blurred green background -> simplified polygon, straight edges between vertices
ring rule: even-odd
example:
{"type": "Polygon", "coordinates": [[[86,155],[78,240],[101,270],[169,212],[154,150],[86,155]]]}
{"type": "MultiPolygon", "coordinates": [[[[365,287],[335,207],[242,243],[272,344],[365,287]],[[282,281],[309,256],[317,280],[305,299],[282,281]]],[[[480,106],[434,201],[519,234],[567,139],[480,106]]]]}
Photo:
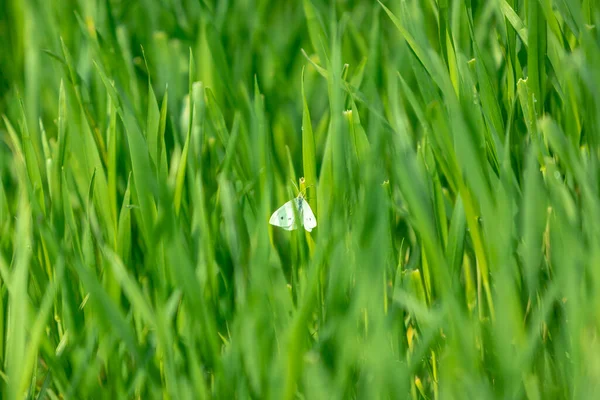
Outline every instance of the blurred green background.
{"type": "Polygon", "coordinates": [[[511,399],[597,398],[600,386],[600,3],[593,0],[407,0],[403,1],[119,0],[5,0],[0,3],[0,386],[2,399],[170,399],[233,398],[314,399],[322,398],[511,399]],[[295,185],[306,192],[319,224],[313,232],[281,230],[267,223],[272,212],[298,194],[295,185]]]}

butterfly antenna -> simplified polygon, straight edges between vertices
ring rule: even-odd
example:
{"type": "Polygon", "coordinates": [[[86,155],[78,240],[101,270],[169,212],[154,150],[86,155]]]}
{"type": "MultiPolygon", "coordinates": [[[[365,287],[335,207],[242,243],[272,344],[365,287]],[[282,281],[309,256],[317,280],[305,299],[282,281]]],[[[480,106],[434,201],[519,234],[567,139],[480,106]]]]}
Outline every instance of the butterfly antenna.
{"type": "MultiPolygon", "coordinates": [[[[299,195],[301,194],[304,196],[305,195],[308,188],[315,186],[315,184],[313,184],[306,186],[301,190],[299,188],[295,183],[293,179],[291,179],[293,185],[299,195]]],[[[301,186],[302,186],[304,182],[304,178],[300,178],[300,182],[301,186]]]]}
{"type": "Polygon", "coordinates": [[[304,192],[306,195],[306,191],[307,191],[309,187],[312,187],[316,185],[313,183],[309,185],[304,187],[304,189],[303,189],[299,192],[304,192]]]}
{"type": "Polygon", "coordinates": [[[299,194],[300,191],[298,187],[295,183],[293,179],[290,179],[294,187],[299,194]]]}

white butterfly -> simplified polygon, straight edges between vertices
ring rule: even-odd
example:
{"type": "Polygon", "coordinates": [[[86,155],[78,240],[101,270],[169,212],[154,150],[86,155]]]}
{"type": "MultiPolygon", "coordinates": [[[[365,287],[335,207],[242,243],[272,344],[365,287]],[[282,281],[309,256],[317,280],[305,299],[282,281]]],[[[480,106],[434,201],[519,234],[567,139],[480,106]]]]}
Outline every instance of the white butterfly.
{"type": "Polygon", "coordinates": [[[298,225],[296,222],[296,214],[300,219],[301,225],[310,233],[317,225],[316,218],[308,203],[303,196],[301,192],[296,198],[287,202],[273,213],[268,222],[272,225],[277,226],[289,231],[297,229],[298,225]]]}

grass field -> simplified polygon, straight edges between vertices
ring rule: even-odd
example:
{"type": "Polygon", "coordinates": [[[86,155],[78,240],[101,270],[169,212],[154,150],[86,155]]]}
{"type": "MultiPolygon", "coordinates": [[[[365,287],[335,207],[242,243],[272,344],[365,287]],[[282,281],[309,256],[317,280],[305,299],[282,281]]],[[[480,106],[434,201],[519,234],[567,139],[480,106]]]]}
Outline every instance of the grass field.
{"type": "Polygon", "coordinates": [[[0,393],[1,399],[407,399],[600,399],[600,2],[593,0],[540,0],[268,1],[264,0],[64,1],[5,0],[0,2],[0,393]],[[288,231],[269,225],[270,213],[298,194],[295,185],[305,192],[319,224],[310,234],[303,229],[288,231]]]}

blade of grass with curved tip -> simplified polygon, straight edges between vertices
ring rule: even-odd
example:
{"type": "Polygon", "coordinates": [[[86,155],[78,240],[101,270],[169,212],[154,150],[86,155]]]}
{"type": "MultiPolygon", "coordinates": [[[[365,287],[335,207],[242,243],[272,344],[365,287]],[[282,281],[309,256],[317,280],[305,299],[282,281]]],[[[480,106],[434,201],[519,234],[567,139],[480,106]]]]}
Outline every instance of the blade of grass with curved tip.
{"type": "Polygon", "coordinates": [[[448,222],[446,212],[446,202],[441,183],[439,174],[435,165],[433,155],[429,146],[427,146],[429,157],[428,164],[434,164],[429,168],[431,169],[430,174],[432,177],[432,191],[436,214],[437,219],[438,231],[443,248],[447,248],[448,242],[448,222]]]}
{"type": "Polygon", "coordinates": [[[428,191],[427,173],[423,169],[418,157],[407,148],[402,148],[401,144],[395,144],[397,154],[403,163],[391,171],[395,175],[390,178],[390,184],[398,186],[414,221],[413,225],[419,234],[424,246],[424,252],[427,256],[431,266],[435,268],[433,272],[438,277],[433,281],[440,298],[445,298],[445,282],[449,281],[445,277],[448,272],[442,257],[443,253],[437,232],[434,207],[428,191]]]}
{"type": "Polygon", "coordinates": [[[205,25],[206,40],[210,48],[210,51],[217,75],[220,77],[223,84],[220,88],[225,92],[228,101],[232,104],[236,104],[237,97],[233,88],[236,87],[230,68],[231,62],[228,62],[225,50],[216,27],[212,22],[207,22],[205,25]]]}
{"type": "MultiPolygon", "coordinates": [[[[0,179],[0,238],[4,238],[8,237],[8,232],[11,227],[11,223],[9,205],[9,200],[7,196],[5,186],[0,179]]],[[[3,246],[4,239],[0,239],[0,246],[3,246]]],[[[0,354],[4,354],[1,352],[0,350],[0,354]]],[[[1,362],[1,355],[0,360],[1,362]]]]}
{"type": "Polygon", "coordinates": [[[361,119],[355,101],[351,97],[350,101],[352,106],[350,111],[349,109],[349,115],[351,118],[351,124],[350,126],[352,137],[351,143],[354,148],[359,165],[367,161],[371,151],[371,145],[361,122],[361,119]]]}
{"type": "Polygon", "coordinates": [[[6,343],[6,369],[9,379],[8,384],[5,388],[7,397],[13,399],[22,398],[26,388],[28,379],[25,375],[25,362],[27,330],[29,323],[28,305],[29,301],[27,297],[28,287],[29,266],[32,256],[32,231],[31,210],[25,188],[25,178],[20,175],[19,204],[15,233],[15,252],[10,282],[9,303],[9,324],[10,334],[9,339],[6,343]]]}
{"type": "Polygon", "coordinates": [[[142,47],[142,53],[148,76],[147,84],[148,86],[148,104],[146,116],[146,137],[148,145],[148,149],[152,162],[156,167],[158,173],[159,165],[159,137],[160,121],[161,117],[156,96],[153,89],[150,74],[150,69],[144,48],[142,47]]]}
{"type": "Polygon", "coordinates": [[[506,0],[498,0],[500,9],[503,14],[512,26],[519,36],[525,46],[528,46],[528,40],[529,42],[528,34],[528,30],[526,26],[523,21],[511,6],[506,0]]]}
{"type": "Polygon", "coordinates": [[[220,166],[220,172],[226,176],[230,176],[231,172],[232,166],[235,162],[236,157],[237,153],[236,149],[239,145],[240,131],[240,114],[235,114],[233,122],[231,132],[227,146],[225,150],[225,155],[222,163],[220,166]]]}
{"type": "Polygon", "coordinates": [[[475,63],[478,87],[480,93],[479,98],[481,102],[481,110],[484,116],[490,132],[487,136],[488,145],[491,146],[493,155],[497,159],[498,157],[496,148],[498,143],[500,146],[504,140],[505,129],[498,100],[498,96],[490,78],[491,73],[488,71],[483,54],[480,50],[473,29],[473,23],[469,18],[469,26],[475,57],[475,63]]]}
{"type": "MultiPolygon", "coordinates": [[[[104,289],[93,272],[89,267],[84,265],[79,261],[75,261],[73,266],[83,284],[83,286],[89,295],[90,303],[90,307],[104,318],[96,319],[104,328],[119,336],[127,348],[129,353],[135,361],[139,361],[143,359],[137,342],[135,333],[132,326],[128,323],[126,318],[104,289]]],[[[88,314],[88,319],[92,316],[88,314]]]]}
{"type": "Polygon", "coordinates": [[[123,97],[119,95],[115,86],[111,84],[103,69],[96,62],[95,65],[98,72],[106,89],[117,109],[125,128],[126,135],[129,146],[136,191],[141,211],[143,230],[144,234],[147,239],[152,235],[151,231],[157,212],[154,196],[156,192],[156,180],[152,173],[151,162],[146,141],[144,139],[138,124],[127,102],[122,101],[123,97]]]}
{"type": "Polygon", "coordinates": [[[176,177],[174,197],[174,206],[176,215],[178,215],[180,210],[183,193],[185,176],[188,162],[188,156],[192,131],[193,129],[194,113],[195,109],[194,102],[194,93],[197,85],[200,91],[203,85],[199,82],[193,82],[194,70],[193,55],[190,47],[189,62],[189,83],[188,102],[189,111],[188,128],[184,145],[176,177]]]}
{"type": "Polygon", "coordinates": [[[194,319],[190,323],[191,327],[196,335],[200,335],[204,339],[201,346],[203,358],[207,364],[218,370],[220,361],[218,356],[219,352],[217,330],[215,323],[214,316],[210,306],[211,304],[206,300],[205,295],[210,295],[203,288],[199,281],[192,263],[188,252],[184,247],[184,241],[181,230],[175,230],[171,226],[169,239],[165,244],[166,259],[171,267],[170,270],[175,282],[183,290],[185,297],[186,309],[194,315],[194,319]]]}
{"type": "Polygon", "coordinates": [[[566,48],[566,44],[563,35],[563,33],[553,10],[553,3],[549,0],[540,0],[539,4],[543,11],[545,19],[548,24],[548,27],[561,47],[566,48]]]}
{"type": "Polygon", "coordinates": [[[195,181],[191,193],[191,197],[194,203],[192,219],[192,234],[197,234],[198,248],[201,249],[197,262],[198,274],[201,280],[207,281],[205,289],[212,296],[216,291],[217,286],[218,270],[215,259],[215,249],[213,235],[211,228],[210,214],[207,210],[207,206],[206,189],[201,179],[201,174],[196,174],[195,181]]]}
{"type": "Polygon", "coordinates": [[[223,146],[227,144],[229,139],[229,135],[223,114],[217,103],[216,99],[211,89],[207,87],[205,90],[206,101],[207,105],[208,117],[215,129],[218,138],[223,146]]]}
{"type": "Polygon", "coordinates": [[[301,77],[302,81],[301,85],[303,110],[302,113],[302,146],[303,168],[303,175],[307,186],[316,185],[310,189],[310,195],[307,192],[308,202],[316,217],[318,214],[318,210],[317,205],[318,203],[316,186],[317,182],[316,163],[316,155],[315,142],[309,108],[306,96],[304,84],[304,69],[303,67],[301,77]]]}
{"type": "Polygon", "coordinates": [[[37,200],[41,209],[44,214],[46,213],[45,204],[44,186],[43,186],[41,170],[31,137],[28,129],[24,106],[22,102],[21,103],[22,119],[20,124],[23,149],[27,168],[28,176],[33,190],[37,195],[37,200]]]}
{"type": "Polygon", "coordinates": [[[61,78],[59,90],[58,113],[58,141],[57,145],[58,149],[58,157],[56,161],[56,168],[62,168],[65,164],[66,153],[68,141],[68,132],[67,127],[68,117],[67,110],[66,95],[63,81],[61,78]]]}
{"type": "Polygon", "coordinates": [[[38,307],[35,308],[36,316],[31,327],[28,337],[28,343],[24,358],[23,373],[21,387],[25,387],[31,378],[31,375],[35,376],[35,365],[38,360],[37,354],[47,325],[47,321],[54,305],[55,297],[58,291],[65,267],[62,256],[54,266],[55,279],[50,282],[38,307]]]}
{"type": "MultiPolygon", "coordinates": [[[[206,119],[213,127],[221,144],[226,149],[230,140],[230,135],[226,125],[224,117],[222,112],[211,89],[207,87],[204,91],[205,92],[206,106],[207,112],[206,119]]],[[[237,156],[232,160],[237,176],[239,176],[243,182],[248,182],[251,171],[251,163],[249,158],[247,152],[237,152],[237,156]]],[[[247,140],[247,135],[243,135],[240,131],[239,139],[241,148],[248,148],[250,145],[247,140]]]]}
{"type": "MultiPolygon", "coordinates": [[[[235,201],[235,194],[231,183],[222,176],[219,178],[220,200],[223,212],[224,235],[225,243],[229,248],[234,265],[234,269],[243,271],[248,263],[247,257],[249,244],[248,243],[248,233],[246,225],[239,215],[235,201]]],[[[246,270],[244,275],[249,274],[246,270]]]]}
{"type": "MultiPolygon", "coordinates": [[[[109,248],[105,246],[102,251],[108,262],[114,275],[128,300],[137,314],[138,312],[147,325],[149,329],[156,329],[157,322],[155,316],[155,311],[149,303],[138,284],[133,277],[131,277],[121,259],[109,248]]],[[[164,342],[163,346],[167,344],[164,342]]]]}
{"type": "MultiPolygon", "coordinates": [[[[393,132],[393,128],[382,113],[380,112],[372,105],[370,100],[355,86],[344,81],[341,81],[341,87],[346,93],[353,97],[354,100],[358,102],[363,106],[367,107],[370,113],[377,118],[379,123],[380,123],[389,130],[393,132]]],[[[307,55],[303,49],[301,51],[303,55],[322,77],[329,79],[329,74],[327,70],[319,65],[307,55]]]]}
{"type": "Polygon", "coordinates": [[[260,212],[267,217],[270,200],[268,196],[263,195],[273,186],[272,174],[272,161],[270,152],[272,148],[272,137],[267,130],[267,119],[265,113],[264,95],[261,93],[256,74],[254,77],[254,95],[252,107],[253,112],[252,115],[251,132],[253,132],[254,140],[255,167],[258,172],[258,186],[260,202],[260,212]]]}
{"type": "MultiPolygon", "coordinates": [[[[509,19],[503,11],[504,17],[504,30],[506,33],[505,55],[506,59],[506,96],[509,104],[513,103],[516,96],[516,82],[523,76],[518,57],[517,44],[517,33],[513,24],[511,29],[509,19]]],[[[502,0],[509,9],[514,12],[515,0],[502,0]]],[[[502,9],[503,5],[501,2],[498,6],[502,9]]],[[[499,85],[500,93],[502,93],[501,87],[499,85]]]]}
{"type": "Polygon", "coordinates": [[[466,222],[465,213],[461,198],[459,195],[455,203],[451,218],[449,227],[448,240],[445,253],[452,275],[454,284],[458,286],[461,270],[461,266],[463,262],[463,258],[465,246],[466,231],[466,222]]]}
{"type": "Polygon", "coordinates": [[[131,208],[130,199],[131,195],[130,191],[131,183],[131,174],[130,172],[127,182],[127,186],[124,194],[121,208],[118,220],[117,235],[117,244],[116,248],[121,259],[126,262],[128,261],[131,247],[131,208]]]}
{"type": "Polygon", "coordinates": [[[328,74],[327,70],[319,65],[306,53],[304,49],[300,49],[303,55],[306,59],[315,69],[319,74],[325,78],[327,78],[328,74]]]}
{"type": "Polygon", "coordinates": [[[430,54],[417,40],[407,28],[402,20],[397,17],[379,0],[378,1],[380,5],[394,24],[415,55],[417,60],[422,64],[424,68],[434,81],[438,85],[442,88],[445,86],[444,81],[449,78],[438,73],[438,70],[433,66],[430,54]]]}
{"type": "Polygon", "coordinates": [[[309,35],[313,47],[319,56],[320,62],[324,63],[327,59],[327,55],[330,54],[326,32],[323,26],[323,22],[319,13],[310,0],[303,0],[303,8],[307,23],[309,35]]]}
{"type": "Polygon", "coordinates": [[[538,289],[540,268],[540,264],[543,256],[543,235],[546,225],[547,206],[544,198],[545,192],[538,165],[535,152],[532,148],[528,157],[524,177],[523,210],[523,243],[522,256],[524,273],[529,295],[533,297],[538,289]]]}
{"type": "MultiPolygon", "coordinates": [[[[89,176],[96,170],[96,177],[99,190],[95,199],[95,203],[107,240],[113,241],[115,237],[116,221],[110,205],[110,198],[105,168],[108,168],[106,150],[103,146],[102,155],[98,142],[93,135],[97,134],[103,142],[104,139],[95,123],[90,122],[86,123],[82,121],[82,107],[89,111],[90,105],[81,103],[69,104],[68,97],[69,92],[65,91],[62,102],[59,95],[59,140],[57,167],[57,173],[60,178],[60,168],[70,168],[74,164],[82,173],[77,173],[72,175],[77,185],[78,189],[82,192],[87,188],[89,176]],[[61,123],[68,124],[65,120],[69,115],[77,122],[66,126],[60,126],[61,123]],[[66,130],[80,130],[81,134],[77,135],[69,135],[66,130]],[[80,157],[70,157],[69,154],[76,154],[80,157]],[[92,128],[99,132],[91,132],[92,128]],[[72,107],[68,113],[68,106],[72,107]]],[[[77,93],[80,89],[77,83],[72,89],[77,93]]],[[[71,58],[65,45],[64,52],[67,58],[71,58]]],[[[73,69],[73,75],[79,77],[73,69]]]]}
{"type": "MultiPolygon", "coordinates": [[[[105,144],[96,122],[91,113],[90,109],[83,99],[82,93],[81,78],[73,66],[73,61],[69,50],[61,36],[61,46],[64,58],[64,65],[66,66],[67,72],[81,110],[83,110],[87,122],[96,144],[96,148],[104,165],[107,159],[107,153],[105,144]]],[[[114,104],[118,104],[116,100],[114,104]]]]}
{"type": "Polygon", "coordinates": [[[7,141],[7,144],[11,150],[18,162],[23,162],[26,167],[26,161],[23,149],[20,141],[16,131],[9,120],[6,115],[2,115],[3,120],[8,134],[11,141],[7,141]]]}
{"type": "Polygon", "coordinates": [[[339,213],[340,216],[347,212],[349,204],[347,203],[349,191],[346,183],[350,181],[347,161],[348,151],[347,136],[343,130],[343,110],[344,112],[342,85],[343,80],[339,71],[342,64],[341,55],[341,39],[335,16],[331,14],[330,18],[331,32],[331,55],[327,60],[327,68],[329,72],[327,82],[327,86],[329,98],[329,110],[331,116],[328,135],[328,141],[330,146],[332,171],[332,185],[330,188],[335,195],[332,199],[338,198],[337,203],[337,207],[333,208],[333,202],[329,202],[329,206],[323,210],[331,216],[334,211],[339,213]]]}
{"type": "Polygon", "coordinates": [[[67,180],[67,176],[64,168],[61,172],[62,186],[62,198],[63,212],[66,228],[65,226],[65,231],[70,232],[69,236],[74,242],[74,250],[76,254],[82,256],[81,252],[82,250],[80,235],[77,222],[74,214],[71,196],[72,192],[70,184],[67,180]]]}
{"type": "Polygon", "coordinates": [[[157,167],[158,171],[159,182],[166,182],[168,175],[167,149],[165,142],[165,133],[167,124],[168,98],[168,87],[167,87],[161,104],[159,124],[157,148],[157,155],[158,163],[157,167]]]}
{"type": "Polygon", "coordinates": [[[541,116],[544,109],[546,72],[545,63],[547,50],[546,45],[546,40],[547,30],[546,23],[539,1],[527,1],[527,10],[529,31],[527,59],[528,83],[534,99],[534,104],[537,114],[541,116]]]}
{"type": "Polygon", "coordinates": [[[426,127],[426,133],[428,142],[435,157],[436,163],[440,173],[444,175],[451,193],[457,193],[460,185],[463,180],[463,176],[460,172],[460,168],[455,151],[455,147],[452,143],[452,139],[444,112],[441,106],[436,104],[429,109],[429,116],[428,118],[431,122],[431,127],[426,127]]]}
{"type": "MultiPolygon", "coordinates": [[[[108,151],[107,174],[107,193],[108,201],[115,232],[117,231],[118,218],[117,217],[117,144],[118,140],[117,127],[117,111],[111,100],[109,100],[108,111],[109,109],[109,124],[107,134],[108,151]]],[[[115,234],[115,239],[118,237],[115,234]]]]}

